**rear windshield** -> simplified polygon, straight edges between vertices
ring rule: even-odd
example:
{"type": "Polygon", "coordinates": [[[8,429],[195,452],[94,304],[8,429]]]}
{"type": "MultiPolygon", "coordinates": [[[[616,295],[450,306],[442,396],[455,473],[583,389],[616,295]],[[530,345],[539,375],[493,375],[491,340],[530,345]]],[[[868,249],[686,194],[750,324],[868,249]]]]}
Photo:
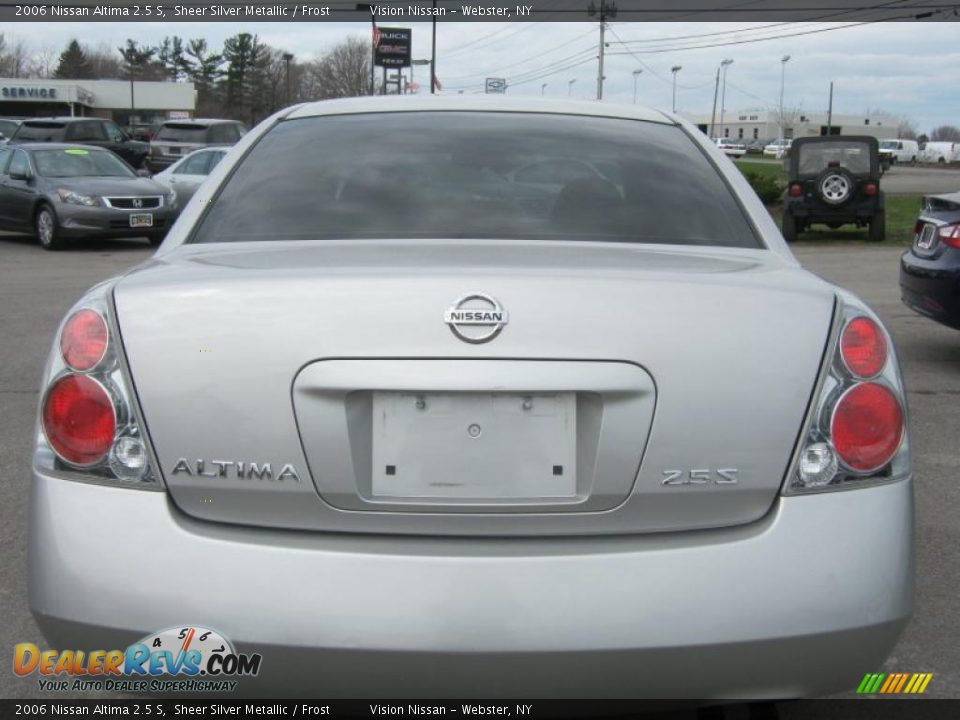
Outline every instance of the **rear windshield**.
{"type": "Polygon", "coordinates": [[[12,121],[0,120],[0,131],[5,137],[10,138],[17,129],[18,123],[12,121]]]}
{"type": "Polygon", "coordinates": [[[208,127],[203,125],[183,124],[164,124],[159,130],[155,138],[157,140],[162,140],[174,142],[199,143],[205,143],[208,127]]]}
{"type": "Polygon", "coordinates": [[[821,142],[805,144],[799,149],[799,164],[798,169],[800,174],[816,174],[828,167],[832,163],[836,163],[850,172],[856,174],[868,174],[870,170],[870,150],[868,144],[864,142],[840,141],[836,142],[821,142]]]}
{"type": "Polygon", "coordinates": [[[898,147],[899,141],[893,140],[887,140],[879,142],[880,148],[885,149],[897,149],[898,147]]]}
{"type": "Polygon", "coordinates": [[[265,135],[236,169],[196,231],[191,242],[384,238],[559,239],[755,247],[761,246],[730,189],[693,141],[678,127],[633,120],[542,114],[458,112],[405,112],[316,117],[285,121],[265,135]]]}
{"type": "Polygon", "coordinates": [[[20,127],[16,134],[16,140],[58,141],[62,139],[64,135],[65,127],[64,123],[48,123],[24,122],[20,127]]]}
{"type": "Polygon", "coordinates": [[[120,177],[136,177],[132,170],[112,153],[107,151],[76,148],[63,149],[35,150],[33,156],[38,174],[45,177],[57,177],[61,178],[95,176],[120,177]]]}

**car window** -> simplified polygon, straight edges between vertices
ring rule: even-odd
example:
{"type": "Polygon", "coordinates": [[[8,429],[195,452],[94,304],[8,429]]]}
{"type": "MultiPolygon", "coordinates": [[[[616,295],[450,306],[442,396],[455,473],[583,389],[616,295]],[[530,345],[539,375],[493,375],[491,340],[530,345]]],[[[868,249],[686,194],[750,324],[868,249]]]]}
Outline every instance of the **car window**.
{"type": "Polygon", "coordinates": [[[78,148],[39,150],[34,151],[34,160],[39,175],[46,177],[74,177],[95,176],[118,177],[136,177],[132,170],[111,151],[78,148]]]}
{"type": "Polygon", "coordinates": [[[67,136],[68,140],[75,142],[105,141],[107,136],[102,123],[98,121],[71,123],[68,127],[67,136]]]}
{"type": "Polygon", "coordinates": [[[799,150],[798,173],[803,174],[817,174],[834,163],[854,174],[868,174],[870,170],[870,149],[868,144],[864,142],[838,141],[809,143],[802,145],[799,150]]]}
{"type": "Polygon", "coordinates": [[[206,142],[207,125],[201,125],[182,123],[164,123],[160,128],[154,140],[173,142],[202,143],[206,142]]]}
{"type": "Polygon", "coordinates": [[[174,172],[174,174],[181,175],[205,175],[207,172],[207,168],[210,158],[210,152],[201,152],[193,155],[180,164],[174,172]]]}
{"type": "Polygon", "coordinates": [[[110,122],[105,122],[104,125],[108,139],[112,142],[117,143],[125,142],[127,138],[125,134],[121,129],[121,128],[114,123],[110,122]]]}
{"type": "Polygon", "coordinates": [[[18,123],[11,121],[0,120],[0,131],[6,138],[10,138],[18,128],[18,123]]]}
{"type": "Polygon", "coordinates": [[[65,129],[65,125],[61,122],[25,122],[17,129],[16,136],[16,140],[58,141],[63,140],[65,129]]]}
{"type": "Polygon", "coordinates": [[[0,174],[6,174],[6,166],[10,158],[11,152],[8,148],[4,147],[0,147],[0,174]]]}
{"type": "Polygon", "coordinates": [[[589,165],[577,160],[556,159],[552,160],[537,161],[516,171],[513,177],[516,182],[536,184],[556,184],[561,185],[579,178],[602,177],[602,173],[594,169],[589,165]]]}
{"type": "Polygon", "coordinates": [[[22,150],[18,150],[13,152],[7,175],[13,175],[18,173],[23,174],[27,174],[29,170],[29,165],[26,153],[22,150]]]}
{"type": "Polygon", "coordinates": [[[237,167],[193,235],[192,242],[318,239],[410,238],[536,239],[659,243],[759,247],[759,240],[723,177],[683,129],[670,125],[623,119],[526,113],[441,112],[402,112],[313,117],[283,121],[266,133],[237,167]],[[517,182],[516,174],[531,165],[550,161],[590,168],[614,168],[571,178],[546,175],[558,182],[540,185],[517,182]]]}
{"type": "Polygon", "coordinates": [[[222,151],[217,151],[211,153],[210,165],[208,169],[208,174],[212,172],[214,169],[225,156],[226,153],[222,151]]]}
{"type": "Polygon", "coordinates": [[[232,124],[222,124],[209,127],[208,141],[212,143],[235,143],[240,137],[236,126],[232,124]]]}

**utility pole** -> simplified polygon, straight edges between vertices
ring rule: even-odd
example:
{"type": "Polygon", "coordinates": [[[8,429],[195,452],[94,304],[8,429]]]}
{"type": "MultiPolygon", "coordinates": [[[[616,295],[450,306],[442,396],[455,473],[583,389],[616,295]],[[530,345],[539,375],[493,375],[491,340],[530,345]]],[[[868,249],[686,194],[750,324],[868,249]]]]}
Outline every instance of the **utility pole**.
{"type": "Polygon", "coordinates": [[[545,90],[548,84],[549,83],[543,83],[541,86],[541,96],[544,96],[545,94],[545,90]]]}
{"type": "Polygon", "coordinates": [[[597,100],[602,100],[603,96],[604,68],[605,36],[605,26],[607,19],[616,17],[617,13],[616,5],[612,1],[604,0],[600,0],[600,6],[598,12],[595,2],[591,0],[587,10],[588,16],[593,17],[599,15],[600,25],[598,64],[597,91],[597,100]]]}
{"type": "Polygon", "coordinates": [[[724,127],[725,101],[725,93],[727,70],[729,65],[733,63],[733,59],[726,59],[722,61],[721,66],[723,69],[723,78],[720,108],[720,128],[718,137],[723,137],[724,127]]]}
{"type": "Polygon", "coordinates": [[[792,57],[788,54],[781,58],[781,85],[779,109],[779,118],[780,132],[779,145],[782,150],[784,137],[784,105],[785,65],[792,57]]]}
{"type": "Polygon", "coordinates": [[[677,112],[676,103],[676,91],[677,73],[682,70],[682,66],[677,65],[670,68],[673,76],[672,104],[672,112],[675,113],[677,112]]]}
{"type": "Polygon", "coordinates": [[[568,97],[572,97],[572,87],[575,82],[576,82],[576,78],[575,78],[568,81],[568,97]]]}
{"type": "Polygon", "coordinates": [[[715,90],[713,102],[713,107],[708,135],[713,141],[715,126],[716,108],[718,96],[720,75],[720,66],[718,65],[715,84],[715,90]]]}
{"type": "Polygon", "coordinates": [[[436,90],[436,41],[437,23],[436,19],[437,15],[437,0],[433,0],[433,8],[434,12],[432,16],[432,37],[431,58],[430,71],[431,75],[430,82],[430,90],[431,94],[435,94],[436,90]]]}
{"type": "Polygon", "coordinates": [[[833,100],[834,82],[831,80],[829,90],[828,112],[827,133],[828,135],[832,134],[832,118],[833,100]]]}
{"type": "Polygon", "coordinates": [[[633,103],[636,104],[637,103],[638,89],[638,77],[644,71],[641,69],[637,69],[632,72],[634,82],[633,103]]]}
{"type": "Polygon", "coordinates": [[[284,53],[283,57],[285,64],[286,101],[287,105],[291,105],[291,94],[290,71],[290,66],[293,56],[291,53],[284,53]]]}

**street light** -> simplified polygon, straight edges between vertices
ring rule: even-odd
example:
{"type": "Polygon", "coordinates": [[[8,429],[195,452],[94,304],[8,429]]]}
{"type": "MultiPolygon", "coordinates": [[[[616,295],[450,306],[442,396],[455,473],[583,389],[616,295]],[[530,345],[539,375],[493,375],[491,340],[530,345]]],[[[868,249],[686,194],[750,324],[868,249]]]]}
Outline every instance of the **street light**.
{"type": "Polygon", "coordinates": [[[637,69],[632,72],[634,83],[633,103],[636,104],[637,102],[638,77],[644,71],[641,69],[637,69]]]}
{"type": "Polygon", "coordinates": [[[670,68],[673,75],[673,90],[672,109],[673,113],[676,113],[676,88],[677,74],[682,68],[682,66],[677,65],[670,68]]]}
{"type": "Polygon", "coordinates": [[[788,54],[781,57],[781,86],[779,108],[779,136],[778,149],[782,153],[784,136],[784,112],[783,108],[784,96],[785,68],[786,64],[792,57],[788,54]]]}
{"type": "Polygon", "coordinates": [[[291,102],[290,67],[290,65],[294,55],[288,52],[282,55],[285,65],[286,102],[288,106],[291,102]]]}
{"type": "Polygon", "coordinates": [[[720,114],[720,127],[718,137],[724,137],[723,131],[725,106],[725,91],[727,70],[729,65],[733,63],[733,59],[726,59],[721,62],[721,66],[723,70],[723,73],[720,114]]]}
{"type": "Polygon", "coordinates": [[[573,85],[576,81],[576,79],[572,79],[568,81],[568,96],[569,98],[572,94],[572,87],[573,85]]]}
{"type": "Polygon", "coordinates": [[[547,87],[548,83],[543,83],[541,86],[541,94],[542,96],[545,95],[545,88],[547,87]]]}

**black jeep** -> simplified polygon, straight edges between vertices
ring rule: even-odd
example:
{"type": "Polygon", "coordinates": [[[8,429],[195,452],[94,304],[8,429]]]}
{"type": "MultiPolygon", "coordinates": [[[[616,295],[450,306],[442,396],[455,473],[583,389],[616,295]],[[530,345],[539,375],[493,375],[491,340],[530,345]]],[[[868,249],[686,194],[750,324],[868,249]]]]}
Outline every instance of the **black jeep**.
{"type": "Polygon", "coordinates": [[[869,227],[868,239],[881,242],[885,237],[884,195],[880,190],[880,178],[881,172],[878,139],[866,136],[828,136],[801,138],[794,141],[789,151],[788,186],[782,221],[782,232],[788,243],[796,240],[799,234],[813,223],[823,223],[834,229],[848,223],[869,227]]]}

